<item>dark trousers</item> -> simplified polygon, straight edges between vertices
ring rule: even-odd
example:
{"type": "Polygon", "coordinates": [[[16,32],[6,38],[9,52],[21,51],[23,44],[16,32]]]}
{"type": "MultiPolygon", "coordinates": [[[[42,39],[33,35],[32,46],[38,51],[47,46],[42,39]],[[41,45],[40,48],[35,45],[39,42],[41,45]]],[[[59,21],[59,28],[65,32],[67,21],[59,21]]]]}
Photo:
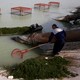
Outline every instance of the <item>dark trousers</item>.
{"type": "Polygon", "coordinates": [[[59,53],[57,52],[60,52],[63,47],[65,43],[66,42],[55,42],[54,45],[53,50],[53,54],[55,55],[59,53]]]}

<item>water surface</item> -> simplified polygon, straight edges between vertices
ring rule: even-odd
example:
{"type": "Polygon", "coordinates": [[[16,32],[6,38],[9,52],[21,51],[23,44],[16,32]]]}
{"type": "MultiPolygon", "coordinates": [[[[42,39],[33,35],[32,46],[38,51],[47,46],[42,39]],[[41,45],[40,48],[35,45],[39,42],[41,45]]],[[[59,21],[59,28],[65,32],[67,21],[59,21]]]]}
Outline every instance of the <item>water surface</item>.
{"type": "MultiPolygon", "coordinates": [[[[59,1],[60,3],[60,7],[59,8],[57,7],[50,8],[49,10],[45,12],[41,10],[35,10],[34,8],[34,4],[37,3],[41,2],[44,3],[48,3],[50,0],[0,0],[0,6],[2,14],[1,16],[0,14],[0,27],[12,27],[21,26],[30,25],[34,23],[37,23],[42,24],[48,21],[50,20],[48,19],[54,18],[58,16],[62,16],[68,14],[70,14],[68,13],[76,7],[76,6],[80,6],[80,0],[70,0],[72,1],[68,0],[56,0],[54,1],[59,1]],[[30,15],[22,16],[12,15],[10,14],[12,6],[13,7],[18,7],[16,6],[21,6],[28,7],[32,8],[32,14],[30,15]]],[[[55,0],[52,0],[53,1],[55,0]]]]}

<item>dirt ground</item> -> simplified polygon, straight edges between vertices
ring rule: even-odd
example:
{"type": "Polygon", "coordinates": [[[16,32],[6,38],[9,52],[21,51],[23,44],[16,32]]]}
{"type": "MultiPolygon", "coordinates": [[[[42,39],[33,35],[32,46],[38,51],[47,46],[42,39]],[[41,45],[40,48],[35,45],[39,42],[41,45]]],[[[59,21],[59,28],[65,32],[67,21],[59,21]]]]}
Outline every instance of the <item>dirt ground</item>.
{"type": "Polygon", "coordinates": [[[80,80],[80,42],[70,42],[66,43],[63,49],[60,53],[61,56],[69,60],[70,62],[71,60],[71,63],[69,67],[68,66],[69,71],[74,72],[72,73],[79,74],[75,77],[65,78],[62,80],[80,80]]]}

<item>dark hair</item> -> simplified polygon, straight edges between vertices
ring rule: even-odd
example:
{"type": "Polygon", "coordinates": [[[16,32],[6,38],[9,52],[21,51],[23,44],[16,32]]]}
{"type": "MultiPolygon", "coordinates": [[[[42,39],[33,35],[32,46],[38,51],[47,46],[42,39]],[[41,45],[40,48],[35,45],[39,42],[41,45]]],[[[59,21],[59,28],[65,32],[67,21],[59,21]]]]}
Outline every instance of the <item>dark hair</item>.
{"type": "Polygon", "coordinates": [[[55,24],[51,25],[57,27],[57,25],[55,24]]]}

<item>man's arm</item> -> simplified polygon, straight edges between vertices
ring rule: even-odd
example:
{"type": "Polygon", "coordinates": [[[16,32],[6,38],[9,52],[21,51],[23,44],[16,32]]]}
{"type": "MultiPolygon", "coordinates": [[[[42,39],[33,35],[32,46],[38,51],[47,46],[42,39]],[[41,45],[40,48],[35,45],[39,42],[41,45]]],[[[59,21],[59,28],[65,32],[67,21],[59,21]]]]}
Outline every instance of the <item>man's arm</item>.
{"type": "Polygon", "coordinates": [[[51,42],[52,38],[53,38],[54,34],[52,31],[51,34],[50,34],[48,42],[51,42]]]}

